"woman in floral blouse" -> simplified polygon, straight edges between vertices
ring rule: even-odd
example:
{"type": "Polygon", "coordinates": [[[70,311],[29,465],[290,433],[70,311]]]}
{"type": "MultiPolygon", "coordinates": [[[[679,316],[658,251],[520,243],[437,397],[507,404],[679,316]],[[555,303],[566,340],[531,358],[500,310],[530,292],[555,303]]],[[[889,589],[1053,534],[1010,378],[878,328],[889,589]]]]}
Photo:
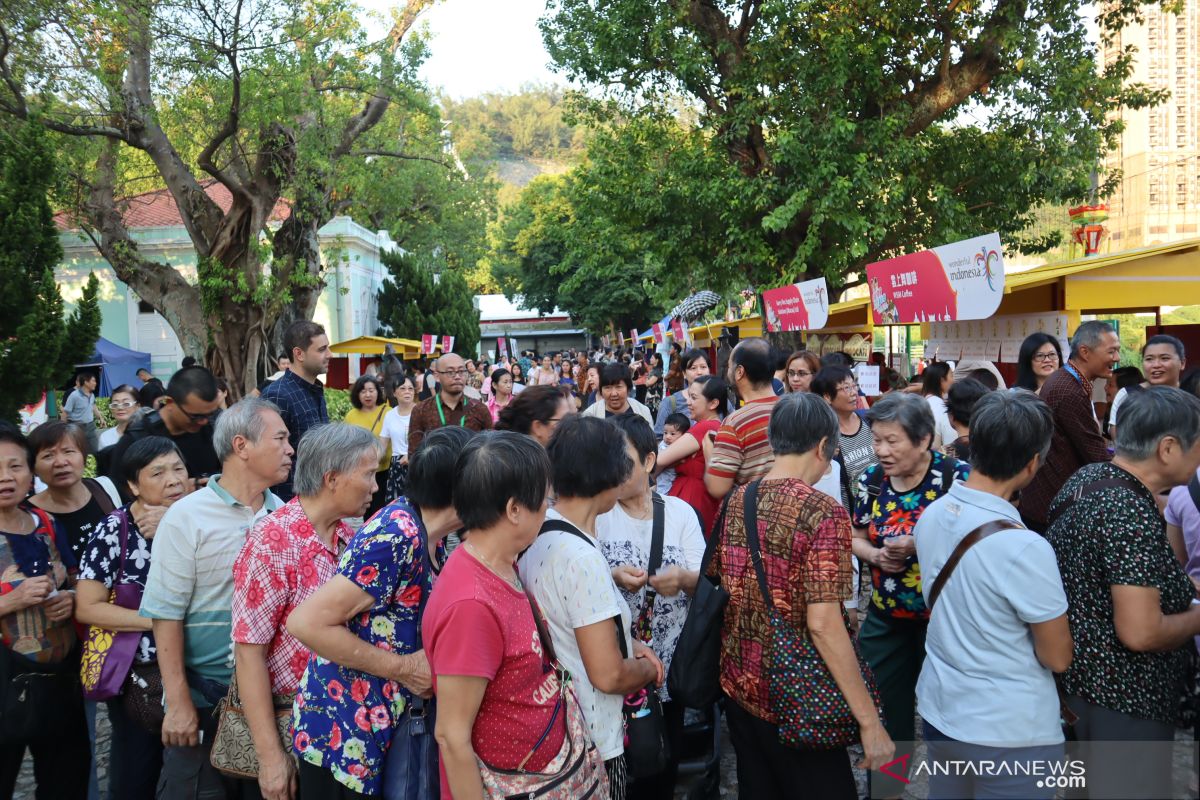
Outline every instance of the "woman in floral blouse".
{"type": "MultiPolygon", "coordinates": [[[[897,744],[897,755],[903,755],[905,742],[914,742],[915,689],[925,655],[925,637],[929,614],[925,604],[913,530],[924,509],[947,492],[954,481],[967,478],[970,467],[931,450],[936,426],[928,403],[917,395],[895,392],[885,395],[867,412],[878,462],[860,474],[854,492],[852,522],[854,527],[853,554],[870,568],[872,587],[871,603],[860,634],[860,646],[877,679],[888,733],[897,744]]],[[[873,787],[872,791],[883,796],[900,795],[904,786],[892,780],[886,788],[873,787]]]]}
{"type": "Polygon", "coordinates": [[[433,565],[442,563],[444,537],[461,526],[450,497],[455,461],[472,432],[460,427],[446,427],[430,432],[410,458],[408,492],[385,507],[355,534],[338,565],[337,574],[290,615],[287,630],[312,651],[295,703],[293,747],[300,759],[299,782],[301,798],[344,798],[385,795],[389,798],[432,798],[438,794],[438,770],[429,666],[420,639],[420,616],[433,583],[433,565]]]}
{"type": "MultiPolygon", "coordinates": [[[[137,631],[141,633],[134,664],[155,663],[157,656],[149,618],[140,616],[137,610],[120,607],[110,602],[110,594],[117,579],[144,588],[148,577],[154,533],[162,511],[187,494],[191,483],[179,448],[166,437],[152,436],[137,441],[124,452],[122,466],[134,501],[106,517],[91,533],[85,545],[80,565],[76,619],[83,624],[94,625],[114,631],[137,631]]],[[[110,763],[110,796],[117,798],[153,798],[162,761],[162,740],[128,716],[119,697],[108,701],[108,714],[112,727],[110,763]]]]}

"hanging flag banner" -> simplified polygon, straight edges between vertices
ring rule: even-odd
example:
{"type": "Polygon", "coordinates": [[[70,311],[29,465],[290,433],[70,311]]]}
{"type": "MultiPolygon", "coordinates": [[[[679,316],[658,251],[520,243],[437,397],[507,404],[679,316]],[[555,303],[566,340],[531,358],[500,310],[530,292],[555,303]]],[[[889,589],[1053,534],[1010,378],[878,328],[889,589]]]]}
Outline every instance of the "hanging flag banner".
{"type": "Polygon", "coordinates": [[[654,323],[652,326],[652,331],[655,341],[660,345],[664,344],[666,339],[662,323],[654,323]]]}
{"type": "Polygon", "coordinates": [[[455,337],[448,335],[444,335],[441,337],[442,345],[442,350],[443,354],[451,352],[453,350],[455,337]]]}
{"type": "Polygon", "coordinates": [[[686,333],[680,319],[676,318],[671,320],[671,330],[674,340],[681,343],[686,341],[686,333]]]}
{"type": "Polygon", "coordinates": [[[632,346],[636,347],[639,339],[640,338],[638,330],[636,328],[632,328],[630,331],[632,342],[632,346]]]}
{"type": "Polygon", "coordinates": [[[867,274],[874,324],[909,324],[913,323],[988,319],[998,310],[1004,292],[1005,276],[1001,242],[997,232],[967,240],[867,265],[867,274]]]}
{"type": "Polygon", "coordinates": [[[827,284],[824,277],[793,284],[763,292],[767,332],[779,332],[817,330],[822,328],[827,324],[829,307],[827,284]]]}
{"type": "Polygon", "coordinates": [[[509,351],[513,357],[517,357],[519,354],[517,339],[509,336],[509,351]]]}
{"type": "Polygon", "coordinates": [[[422,334],[422,354],[433,354],[435,349],[435,336],[432,334],[422,334]]]}
{"type": "Polygon", "coordinates": [[[497,340],[499,357],[503,358],[507,357],[508,353],[506,340],[502,337],[497,340]]]}

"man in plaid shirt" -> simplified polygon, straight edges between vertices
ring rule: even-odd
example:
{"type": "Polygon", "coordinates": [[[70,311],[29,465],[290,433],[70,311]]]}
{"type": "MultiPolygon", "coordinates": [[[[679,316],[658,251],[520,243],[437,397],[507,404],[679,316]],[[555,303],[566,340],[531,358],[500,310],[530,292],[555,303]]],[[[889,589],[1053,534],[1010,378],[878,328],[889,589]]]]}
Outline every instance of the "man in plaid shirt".
{"type": "MultiPolygon", "coordinates": [[[[283,338],[284,349],[291,358],[291,367],[262,392],[262,397],[274,403],[278,407],[290,434],[290,445],[296,451],[302,437],[310,428],[329,421],[324,388],[318,376],[326,373],[331,355],[328,338],[322,326],[311,321],[299,320],[288,327],[283,338]]],[[[285,502],[294,496],[292,481],[294,472],[289,472],[288,479],[271,490],[285,502]]]]}

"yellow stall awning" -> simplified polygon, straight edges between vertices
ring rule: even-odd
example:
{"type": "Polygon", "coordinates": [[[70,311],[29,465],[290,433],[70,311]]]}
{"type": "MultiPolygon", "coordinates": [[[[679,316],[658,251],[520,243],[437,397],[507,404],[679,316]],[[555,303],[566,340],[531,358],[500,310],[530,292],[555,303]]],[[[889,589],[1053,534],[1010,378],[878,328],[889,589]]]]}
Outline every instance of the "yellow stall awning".
{"type": "MultiPolygon", "coordinates": [[[[331,345],[330,350],[335,353],[344,354],[383,355],[386,351],[386,346],[391,344],[397,356],[403,359],[412,359],[421,357],[421,341],[403,338],[389,338],[377,336],[361,336],[331,345]]],[[[439,340],[435,345],[435,354],[440,354],[441,349],[439,340]]]]}

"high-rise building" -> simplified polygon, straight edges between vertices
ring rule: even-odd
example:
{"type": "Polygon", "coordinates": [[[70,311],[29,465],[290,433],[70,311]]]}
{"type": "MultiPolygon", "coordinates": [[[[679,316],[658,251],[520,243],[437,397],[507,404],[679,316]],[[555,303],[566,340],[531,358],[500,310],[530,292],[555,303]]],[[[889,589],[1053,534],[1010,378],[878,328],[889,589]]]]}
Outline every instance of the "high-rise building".
{"type": "Polygon", "coordinates": [[[1134,71],[1130,80],[1170,91],[1169,99],[1153,108],[1123,111],[1125,129],[1116,148],[1106,156],[1106,169],[1123,171],[1120,188],[1108,200],[1111,209],[1109,249],[1115,252],[1200,236],[1200,0],[1182,0],[1179,14],[1171,13],[1154,4],[1141,7],[1145,22],[1124,28],[1103,50],[1102,56],[1109,64],[1131,45],[1136,48],[1134,71]]]}

